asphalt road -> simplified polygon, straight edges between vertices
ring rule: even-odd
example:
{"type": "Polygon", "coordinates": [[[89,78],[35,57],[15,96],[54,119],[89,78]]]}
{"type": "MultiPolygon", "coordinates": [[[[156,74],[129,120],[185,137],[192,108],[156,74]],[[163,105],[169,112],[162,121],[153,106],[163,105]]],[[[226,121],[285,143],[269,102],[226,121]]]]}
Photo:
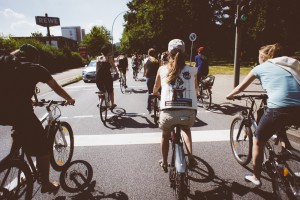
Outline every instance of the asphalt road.
{"type": "MultiPolygon", "coordinates": [[[[109,113],[110,117],[118,114],[118,118],[113,123],[105,125],[100,121],[99,112],[96,106],[98,102],[96,94],[97,89],[95,83],[85,83],[81,81],[65,86],[66,90],[76,99],[76,105],[62,108],[62,120],[69,122],[72,126],[75,137],[75,147],[73,160],[85,160],[93,167],[93,183],[88,190],[77,193],[69,193],[61,189],[56,195],[40,194],[39,185],[35,184],[35,194],[34,199],[76,199],[80,200],[91,199],[142,199],[157,200],[174,199],[174,195],[168,183],[168,175],[162,172],[157,162],[161,158],[160,149],[160,141],[161,133],[146,110],[147,90],[145,81],[140,72],[138,81],[133,81],[131,71],[127,74],[129,88],[127,93],[123,94],[119,91],[118,81],[114,82],[116,102],[118,106],[113,113],[109,113]]],[[[195,125],[192,129],[193,137],[193,153],[198,161],[198,165],[193,171],[189,171],[190,189],[189,199],[272,199],[272,189],[269,177],[263,173],[262,186],[257,188],[244,181],[244,175],[253,169],[250,163],[245,169],[235,161],[229,145],[229,129],[231,121],[239,111],[244,102],[230,102],[225,99],[225,95],[233,88],[233,76],[217,75],[213,89],[213,107],[208,112],[199,106],[195,125]]],[[[9,152],[10,144],[9,127],[3,125],[0,129],[0,140],[2,144],[0,148],[0,160],[9,152]]],[[[43,89],[38,97],[48,99],[61,99],[51,91],[43,89]]],[[[255,81],[247,92],[262,92],[259,83],[255,81]]],[[[38,108],[34,110],[38,116],[42,116],[46,108],[38,108]]],[[[52,180],[58,180],[59,173],[51,170],[52,180]]],[[[78,68],[74,73],[81,72],[78,68]]]]}

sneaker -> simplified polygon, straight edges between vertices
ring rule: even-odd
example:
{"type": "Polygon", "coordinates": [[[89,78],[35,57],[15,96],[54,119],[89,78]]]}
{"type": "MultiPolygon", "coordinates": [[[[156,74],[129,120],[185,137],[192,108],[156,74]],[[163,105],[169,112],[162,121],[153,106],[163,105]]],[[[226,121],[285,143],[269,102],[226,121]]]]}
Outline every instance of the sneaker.
{"type": "Polygon", "coordinates": [[[110,107],[111,111],[112,110],[118,105],[114,104],[111,106],[110,107]]]}
{"type": "Polygon", "coordinates": [[[60,187],[60,185],[58,183],[54,182],[53,183],[49,183],[45,185],[47,186],[43,185],[42,185],[41,189],[41,193],[47,193],[52,194],[50,193],[56,194],[58,191],[60,187]]]}
{"type": "Polygon", "coordinates": [[[167,163],[163,163],[163,162],[162,158],[160,161],[159,159],[159,164],[161,168],[162,168],[165,173],[169,172],[168,171],[168,164],[167,163]]]}
{"type": "Polygon", "coordinates": [[[261,185],[261,181],[257,179],[252,175],[245,175],[244,178],[246,182],[252,182],[256,187],[260,187],[261,185]]]}

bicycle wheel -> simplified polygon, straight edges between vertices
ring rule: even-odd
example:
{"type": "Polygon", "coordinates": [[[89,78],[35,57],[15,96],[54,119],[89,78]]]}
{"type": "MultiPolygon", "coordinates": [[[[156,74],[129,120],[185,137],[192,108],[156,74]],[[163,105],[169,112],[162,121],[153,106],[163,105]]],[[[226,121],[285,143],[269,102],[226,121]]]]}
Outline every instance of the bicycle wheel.
{"type": "Polygon", "coordinates": [[[242,122],[242,118],[236,117],[232,122],[230,130],[230,143],[233,154],[238,163],[244,166],[248,164],[250,161],[252,157],[252,147],[253,143],[252,132],[250,128],[245,126],[242,122]]]}
{"type": "Polygon", "coordinates": [[[187,199],[188,189],[188,181],[186,173],[176,173],[176,191],[175,189],[176,198],[179,200],[185,200],[187,199]]]}
{"type": "Polygon", "coordinates": [[[292,194],[290,194],[285,184],[285,182],[281,176],[280,175],[278,171],[275,171],[277,172],[271,174],[272,186],[275,196],[277,200],[297,199],[299,199],[299,196],[298,198],[294,197],[292,197],[292,194]]]}
{"type": "Polygon", "coordinates": [[[63,121],[55,125],[54,131],[51,131],[49,136],[50,146],[50,162],[52,167],[57,171],[61,171],[66,165],[70,163],[73,155],[74,147],[74,137],[72,129],[70,125],[66,122],[63,121]]]}
{"type": "Polygon", "coordinates": [[[17,200],[22,199],[27,200],[32,199],[33,185],[33,181],[30,169],[29,168],[25,163],[19,160],[11,160],[8,162],[6,162],[0,165],[0,199],[3,200],[17,200]]]}
{"type": "Polygon", "coordinates": [[[202,105],[204,109],[208,110],[210,108],[212,100],[211,95],[211,91],[210,93],[209,89],[203,89],[202,87],[202,92],[200,96],[200,100],[202,105]]]}
{"type": "Polygon", "coordinates": [[[103,98],[101,98],[100,103],[99,109],[100,111],[100,118],[103,123],[105,123],[107,118],[107,106],[105,102],[105,99],[103,98]]]}
{"type": "Polygon", "coordinates": [[[123,94],[125,93],[125,83],[123,75],[121,75],[120,78],[120,89],[123,94]]]}
{"type": "Polygon", "coordinates": [[[61,173],[60,178],[60,182],[63,189],[68,192],[78,192],[83,190],[89,185],[91,181],[93,176],[93,172],[92,167],[89,163],[83,160],[75,160],[77,161],[72,161],[61,173]]]}

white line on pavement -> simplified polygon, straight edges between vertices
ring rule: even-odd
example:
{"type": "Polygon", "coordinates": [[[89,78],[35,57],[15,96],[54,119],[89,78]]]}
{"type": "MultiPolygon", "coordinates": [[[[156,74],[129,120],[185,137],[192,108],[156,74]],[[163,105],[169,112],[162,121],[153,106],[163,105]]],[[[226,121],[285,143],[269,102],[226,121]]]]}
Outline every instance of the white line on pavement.
{"type": "MultiPolygon", "coordinates": [[[[115,145],[119,145],[142,144],[156,144],[161,142],[161,132],[155,132],[153,133],[145,133],[123,134],[100,135],[74,135],[75,146],[94,146],[115,145]]],[[[192,131],[192,136],[193,142],[200,142],[223,141],[229,141],[229,130],[206,130],[202,131],[192,131]]]]}

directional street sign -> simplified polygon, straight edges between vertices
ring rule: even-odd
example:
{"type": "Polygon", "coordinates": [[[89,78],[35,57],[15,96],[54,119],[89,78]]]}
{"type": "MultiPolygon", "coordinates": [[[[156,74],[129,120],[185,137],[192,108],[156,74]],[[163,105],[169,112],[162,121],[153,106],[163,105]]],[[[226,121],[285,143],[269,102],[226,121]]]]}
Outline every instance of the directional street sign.
{"type": "Polygon", "coordinates": [[[190,41],[194,42],[196,40],[197,36],[195,33],[191,33],[189,36],[190,41]]]}

